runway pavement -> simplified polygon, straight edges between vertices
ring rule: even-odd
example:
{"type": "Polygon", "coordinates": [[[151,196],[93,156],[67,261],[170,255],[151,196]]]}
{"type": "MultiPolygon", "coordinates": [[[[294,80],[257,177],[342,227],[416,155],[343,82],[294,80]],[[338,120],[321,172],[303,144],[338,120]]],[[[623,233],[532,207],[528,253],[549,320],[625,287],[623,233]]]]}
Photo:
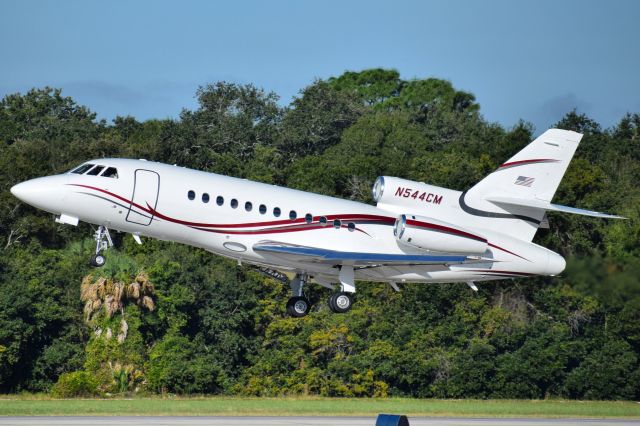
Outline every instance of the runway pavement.
{"type": "MultiPolygon", "coordinates": [[[[245,417],[176,417],[160,416],[156,417],[144,416],[84,417],[52,417],[0,417],[0,425],[25,426],[29,425],[44,426],[60,426],[64,425],[75,426],[87,425],[94,426],[184,426],[188,425],[203,426],[274,426],[278,425],[323,426],[335,425],[356,426],[375,426],[376,417],[245,417]]],[[[545,419],[483,418],[409,417],[410,426],[570,426],[640,426],[640,420],[586,419],[545,419]]]]}

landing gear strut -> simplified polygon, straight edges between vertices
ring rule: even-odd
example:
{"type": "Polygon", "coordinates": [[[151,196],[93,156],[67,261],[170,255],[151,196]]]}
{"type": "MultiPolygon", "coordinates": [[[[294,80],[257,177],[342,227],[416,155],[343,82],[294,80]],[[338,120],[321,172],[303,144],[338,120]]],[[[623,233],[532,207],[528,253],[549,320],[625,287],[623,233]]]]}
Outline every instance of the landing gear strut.
{"type": "Polygon", "coordinates": [[[311,305],[308,299],[303,295],[303,288],[308,278],[306,274],[298,274],[291,282],[290,284],[293,296],[287,301],[286,308],[288,314],[294,317],[302,317],[307,315],[310,310],[311,305]]]}
{"type": "Polygon", "coordinates": [[[102,225],[100,225],[96,231],[94,237],[96,244],[95,254],[91,257],[90,261],[90,265],[96,267],[102,267],[106,262],[106,258],[101,252],[106,250],[114,245],[110,236],[108,228],[102,225]]]}
{"type": "Polygon", "coordinates": [[[353,298],[352,294],[355,293],[355,278],[353,266],[343,265],[340,269],[339,277],[340,283],[340,291],[331,295],[328,301],[328,305],[331,311],[335,313],[346,313],[353,307],[353,298]]]}

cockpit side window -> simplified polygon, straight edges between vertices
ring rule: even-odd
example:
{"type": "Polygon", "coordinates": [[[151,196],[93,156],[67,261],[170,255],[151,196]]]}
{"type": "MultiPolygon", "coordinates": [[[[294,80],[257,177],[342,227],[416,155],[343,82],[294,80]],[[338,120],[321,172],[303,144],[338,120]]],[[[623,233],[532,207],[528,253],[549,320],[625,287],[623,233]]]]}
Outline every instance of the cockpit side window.
{"type": "Polygon", "coordinates": [[[105,168],[105,166],[99,165],[97,165],[86,174],[96,176],[105,168]]]}
{"type": "Polygon", "coordinates": [[[114,167],[108,167],[101,175],[101,177],[115,178],[116,180],[118,177],[118,173],[116,168],[114,167]]]}
{"type": "Polygon", "coordinates": [[[94,164],[84,164],[72,170],[71,173],[78,174],[83,174],[94,166],[94,164]]]}

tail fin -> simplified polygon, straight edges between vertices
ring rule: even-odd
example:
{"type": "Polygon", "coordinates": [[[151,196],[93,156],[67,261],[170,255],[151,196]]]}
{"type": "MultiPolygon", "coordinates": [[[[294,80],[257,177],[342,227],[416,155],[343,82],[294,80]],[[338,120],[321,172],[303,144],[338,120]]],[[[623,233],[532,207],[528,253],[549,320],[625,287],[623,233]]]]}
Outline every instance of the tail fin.
{"type": "Polygon", "coordinates": [[[482,194],[497,193],[503,196],[512,196],[520,198],[535,198],[539,200],[550,202],[553,197],[583,135],[572,131],[556,129],[549,129],[541,135],[476,185],[468,192],[469,196],[482,194]]]}
{"type": "Polygon", "coordinates": [[[486,221],[486,227],[530,242],[541,223],[553,197],[582,137],[581,134],[571,131],[550,128],[496,170],[466,192],[461,196],[461,205],[467,213],[496,219],[486,221]]]}

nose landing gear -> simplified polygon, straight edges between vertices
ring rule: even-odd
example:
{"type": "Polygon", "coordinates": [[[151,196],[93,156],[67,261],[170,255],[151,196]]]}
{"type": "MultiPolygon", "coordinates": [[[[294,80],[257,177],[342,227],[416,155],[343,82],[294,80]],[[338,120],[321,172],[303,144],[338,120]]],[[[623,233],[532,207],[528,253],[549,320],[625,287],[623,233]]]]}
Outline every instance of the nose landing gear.
{"type": "Polygon", "coordinates": [[[102,267],[106,262],[106,257],[100,252],[108,250],[107,249],[113,246],[113,242],[110,236],[108,228],[102,225],[100,225],[96,231],[94,237],[96,244],[95,254],[91,257],[90,261],[90,265],[96,267],[102,267]]]}

